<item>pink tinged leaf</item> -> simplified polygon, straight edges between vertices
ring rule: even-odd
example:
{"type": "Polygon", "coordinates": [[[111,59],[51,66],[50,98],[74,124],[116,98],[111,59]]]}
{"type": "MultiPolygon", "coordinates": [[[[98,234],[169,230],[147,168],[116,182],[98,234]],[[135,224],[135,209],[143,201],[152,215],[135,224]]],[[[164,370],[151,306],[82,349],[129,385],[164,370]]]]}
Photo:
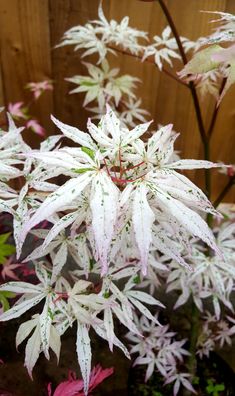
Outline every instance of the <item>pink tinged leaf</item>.
{"type": "Polygon", "coordinates": [[[48,383],[47,388],[48,396],[52,396],[52,392],[51,383],[48,383]]]}
{"type": "Polygon", "coordinates": [[[185,77],[190,74],[198,74],[205,73],[211,70],[215,69],[219,66],[219,62],[216,61],[212,58],[214,54],[219,52],[223,50],[221,46],[215,44],[202,50],[197,52],[193,57],[184,67],[178,74],[181,78],[185,77]]]}
{"type": "Polygon", "coordinates": [[[70,377],[68,381],[65,381],[59,384],[54,393],[53,396],[84,396],[83,387],[83,381],[81,380],[76,380],[71,378],[70,377]]]}
{"type": "Polygon", "coordinates": [[[31,129],[38,135],[42,137],[44,137],[46,133],[44,128],[39,124],[37,120],[29,120],[26,124],[26,128],[31,129]]]}
{"type": "Polygon", "coordinates": [[[77,322],[77,340],[76,344],[77,348],[78,363],[79,361],[80,368],[84,383],[84,391],[85,395],[88,395],[89,388],[89,384],[91,368],[91,352],[90,339],[87,325],[77,322]]]}
{"type": "Polygon", "coordinates": [[[235,57],[235,46],[234,44],[230,46],[231,47],[221,49],[220,51],[213,53],[214,54],[210,57],[216,62],[223,62],[230,63],[234,61],[235,57]]]}
{"type": "Polygon", "coordinates": [[[91,391],[98,385],[102,382],[108,377],[113,374],[114,370],[113,368],[103,369],[102,368],[100,365],[98,365],[94,367],[91,373],[90,382],[89,391],[91,391]]]}
{"type": "Polygon", "coordinates": [[[48,196],[36,212],[32,217],[25,225],[22,231],[21,236],[21,242],[23,243],[29,230],[42,221],[49,218],[53,214],[60,210],[62,208],[68,205],[81,194],[81,193],[90,182],[93,174],[92,172],[86,172],[85,174],[69,180],[62,186],[58,188],[55,192],[48,196]]]}
{"type": "Polygon", "coordinates": [[[112,238],[114,233],[114,227],[116,222],[117,214],[117,208],[119,191],[108,175],[104,172],[99,172],[97,176],[93,179],[92,186],[92,197],[90,203],[92,214],[92,227],[94,235],[97,253],[102,266],[102,275],[106,274],[108,267],[108,255],[112,238]]]}
{"type": "Polygon", "coordinates": [[[152,241],[152,228],[155,218],[154,214],[149,205],[146,197],[147,193],[147,189],[144,184],[140,184],[136,189],[134,193],[133,208],[133,212],[132,216],[135,236],[136,241],[140,254],[141,264],[142,268],[142,272],[145,276],[147,273],[147,269],[148,257],[150,245],[152,241]]]}
{"type": "Polygon", "coordinates": [[[26,345],[25,352],[25,365],[32,380],[32,371],[39,357],[41,350],[41,341],[39,329],[39,326],[37,326],[33,334],[28,341],[26,345]]]}
{"type": "Polygon", "coordinates": [[[8,108],[9,113],[14,117],[25,118],[26,118],[26,114],[25,116],[23,109],[24,111],[23,104],[25,103],[21,102],[18,102],[14,103],[9,103],[8,108]]]}
{"type": "Polygon", "coordinates": [[[58,120],[53,116],[50,117],[55,124],[62,132],[66,137],[72,140],[79,145],[87,147],[91,149],[95,149],[95,144],[87,133],[85,133],[76,128],[69,125],[63,123],[58,120]]]}
{"type": "Polygon", "coordinates": [[[33,94],[36,101],[39,97],[40,97],[43,92],[49,90],[53,90],[53,86],[51,82],[47,80],[39,82],[31,82],[27,84],[26,88],[28,88],[33,94]]]}
{"type": "Polygon", "coordinates": [[[174,383],[173,394],[175,396],[177,396],[178,393],[180,388],[180,382],[178,378],[177,377],[175,384],[174,383]]]}
{"type": "Polygon", "coordinates": [[[15,270],[23,265],[19,264],[12,264],[9,262],[10,263],[5,263],[1,272],[2,278],[5,280],[6,277],[16,280],[19,280],[18,276],[14,273],[14,269],[15,270]]]}
{"type": "Polygon", "coordinates": [[[183,386],[191,392],[195,394],[197,393],[191,384],[187,379],[182,377],[181,380],[183,386]]]}

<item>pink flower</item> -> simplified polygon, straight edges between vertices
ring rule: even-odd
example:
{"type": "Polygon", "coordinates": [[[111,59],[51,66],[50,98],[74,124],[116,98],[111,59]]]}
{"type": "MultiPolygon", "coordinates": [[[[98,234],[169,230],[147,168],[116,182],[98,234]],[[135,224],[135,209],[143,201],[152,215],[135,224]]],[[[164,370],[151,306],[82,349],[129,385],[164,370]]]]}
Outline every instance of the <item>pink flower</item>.
{"type": "Polygon", "coordinates": [[[32,93],[33,91],[34,98],[37,99],[39,98],[44,91],[49,90],[53,90],[53,86],[51,82],[52,81],[46,80],[45,81],[37,82],[39,83],[34,82],[28,83],[27,86],[32,93]]]}
{"type": "Polygon", "coordinates": [[[44,137],[45,135],[45,129],[39,124],[37,120],[29,120],[26,124],[27,129],[28,128],[31,128],[34,132],[40,136],[44,137]]]}
{"type": "Polygon", "coordinates": [[[27,118],[27,117],[24,112],[26,110],[21,106],[25,103],[21,102],[17,102],[15,103],[9,103],[8,108],[8,110],[11,115],[16,118],[27,118]]]}
{"type": "MultiPolygon", "coordinates": [[[[83,380],[77,380],[74,372],[69,371],[68,380],[63,382],[58,385],[53,395],[54,396],[85,396],[83,390],[83,380]]],[[[91,372],[89,388],[89,393],[106,378],[113,374],[113,368],[103,369],[100,365],[96,365],[91,372]]],[[[52,396],[51,388],[51,384],[48,384],[48,396],[52,396]]]]}

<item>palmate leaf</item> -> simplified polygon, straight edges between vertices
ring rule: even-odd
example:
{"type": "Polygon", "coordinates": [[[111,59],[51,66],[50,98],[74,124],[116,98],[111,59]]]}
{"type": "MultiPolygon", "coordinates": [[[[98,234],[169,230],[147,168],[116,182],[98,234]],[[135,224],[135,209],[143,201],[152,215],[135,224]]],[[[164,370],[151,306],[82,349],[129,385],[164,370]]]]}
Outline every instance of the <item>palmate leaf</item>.
{"type": "Polygon", "coordinates": [[[0,234],[0,264],[4,264],[6,260],[6,258],[12,254],[14,254],[16,250],[15,247],[15,246],[8,244],[6,242],[9,237],[11,233],[0,234]]]}

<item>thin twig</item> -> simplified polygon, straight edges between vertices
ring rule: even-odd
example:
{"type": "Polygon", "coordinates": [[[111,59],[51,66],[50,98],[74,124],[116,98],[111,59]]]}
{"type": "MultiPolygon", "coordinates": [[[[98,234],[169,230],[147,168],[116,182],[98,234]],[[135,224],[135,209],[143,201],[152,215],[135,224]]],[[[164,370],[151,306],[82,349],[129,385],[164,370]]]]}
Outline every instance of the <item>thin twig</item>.
{"type": "MultiPolygon", "coordinates": [[[[220,107],[219,107],[216,102],[214,109],[211,120],[210,125],[208,129],[207,136],[208,140],[210,140],[211,136],[212,136],[215,124],[215,123],[217,119],[218,112],[220,107]]],[[[226,83],[226,79],[225,77],[222,81],[221,86],[219,92],[219,94],[220,96],[222,92],[226,83]]]]}
{"type": "Polygon", "coordinates": [[[156,0],[158,1],[167,20],[177,43],[178,48],[184,65],[186,65],[188,61],[179,35],[176,27],[169,11],[164,1],[165,0],[156,0]]]}
{"type": "Polygon", "coordinates": [[[222,201],[227,194],[229,192],[233,185],[235,185],[235,176],[232,177],[231,176],[228,182],[225,186],[224,188],[216,199],[213,204],[213,205],[216,209],[218,206],[222,201]]]}
{"type": "MultiPolygon", "coordinates": [[[[168,9],[164,1],[165,0],[155,0],[158,1],[163,11],[168,22],[172,32],[175,38],[182,60],[183,64],[186,65],[188,61],[181,41],[180,36],[172,18],[168,9]]],[[[201,137],[203,143],[206,144],[207,140],[206,134],[203,122],[200,106],[196,90],[193,82],[191,81],[188,85],[190,89],[194,104],[199,130],[201,137]]]]}
{"type": "MultiPolygon", "coordinates": [[[[109,48],[114,50],[125,55],[127,55],[140,60],[143,62],[145,62],[153,64],[156,66],[154,59],[149,57],[143,60],[143,57],[140,55],[131,53],[130,51],[124,50],[121,49],[117,47],[109,46],[109,48]]],[[[189,85],[172,73],[167,69],[163,66],[162,68],[162,72],[163,72],[170,77],[182,85],[183,85],[188,88],[189,88],[189,85]]]]}

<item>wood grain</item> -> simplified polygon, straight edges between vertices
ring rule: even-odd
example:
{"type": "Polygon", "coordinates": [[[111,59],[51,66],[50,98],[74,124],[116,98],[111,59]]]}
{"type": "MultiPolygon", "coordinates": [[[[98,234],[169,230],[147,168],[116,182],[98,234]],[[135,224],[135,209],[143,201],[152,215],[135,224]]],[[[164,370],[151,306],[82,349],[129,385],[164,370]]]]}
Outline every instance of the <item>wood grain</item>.
{"type": "MultiPolygon", "coordinates": [[[[72,47],[53,48],[59,43],[64,31],[75,25],[82,24],[97,17],[98,0],[0,0],[1,66],[3,78],[3,89],[0,82],[0,100],[4,93],[4,102],[28,99],[22,87],[29,81],[37,81],[52,77],[55,83],[55,89],[53,94],[47,93],[34,109],[37,116],[48,128],[52,133],[53,129],[48,115],[52,112],[63,121],[84,128],[89,114],[82,106],[84,96],[80,94],[67,95],[73,86],[64,79],[77,74],[86,74],[86,69],[82,63],[81,52],[74,52],[72,47]]],[[[142,99],[143,105],[150,113],[156,129],[158,123],[164,124],[172,122],[175,130],[181,133],[177,143],[177,148],[185,158],[202,158],[202,147],[198,131],[193,104],[189,90],[160,72],[153,64],[143,63],[127,55],[116,57],[111,55],[109,59],[111,64],[120,67],[120,74],[128,73],[139,78],[144,82],[138,87],[138,94],[142,99]]],[[[211,31],[212,26],[209,22],[212,16],[199,10],[222,11],[235,13],[235,0],[166,0],[180,34],[191,39],[206,35],[211,31]]],[[[130,25],[149,32],[150,37],[161,33],[166,25],[166,21],[157,1],[151,2],[144,2],[136,0],[103,0],[103,7],[107,18],[120,20],[127,14],[130,18],[130,25]]],[[[212,140],[212,160],[219,160],[229,163],[235,163],[235,155],[234,151],[235,141],[235,86],[230,89],[223,102],[220,110],[212,140]]],[[[207,98],[200,103],[206,128],[208,128],[215,101],[211,98],[207,98]]],[[[226,182],[226,177],[213,170],[213,196],[215,197],[226,182]]],[[[197,184],[202,185],[204,174],[200,171],[189,173],[197,184]]],[[[175,64],[176,70],[180,70],[183,66],[178,60],[175,64]]],[[[228,197],[232,201],[235,197],[235,192],[228,197]]],[[[85,58],[87,62],[95,58],[85,58]]]]}
{"type": "MultiPolygon", "coordinates": [[[[29,102],[29,94],[24,88],[27,83],[33,81],[40,81],[51,78],[51,56],[49,27],[48,0],[25,0],[21,1],[15,0],[0,0],[0,12],[1,64],[3,80],[3,86],[5,97],[5,103],[20,101],[29,102]]],[[[52,94],[48,92],[41,97],[36,106],[32,105],[30,111],[37,116],[44,127],[49,129],[52,126],[48,116],[53,110],[52,94]]],[[[31,140],[33,144],[38,140],[35,134],[31,140]]]]}

